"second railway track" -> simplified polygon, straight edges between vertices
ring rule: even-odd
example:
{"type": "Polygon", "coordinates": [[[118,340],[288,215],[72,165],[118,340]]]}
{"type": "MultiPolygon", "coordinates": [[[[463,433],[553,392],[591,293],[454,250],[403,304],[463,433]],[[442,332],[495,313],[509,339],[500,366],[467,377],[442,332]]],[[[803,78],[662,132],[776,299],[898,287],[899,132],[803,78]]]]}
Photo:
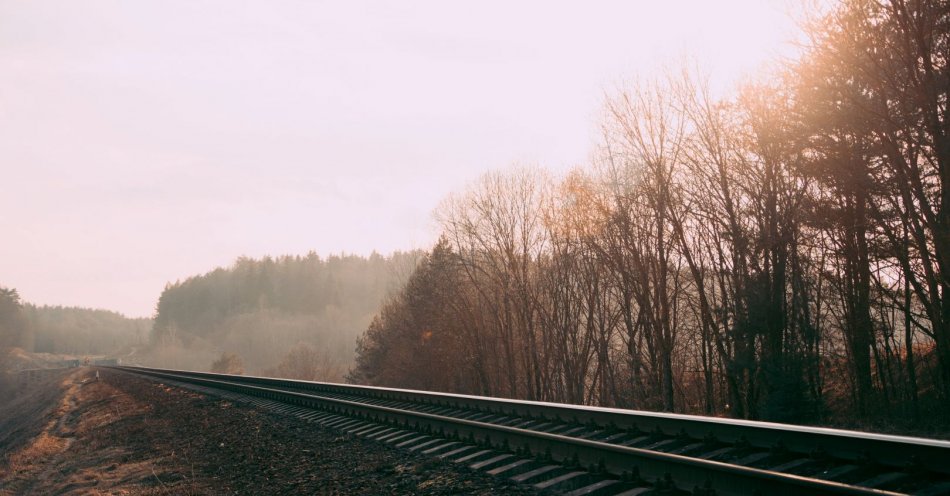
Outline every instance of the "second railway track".
{"type": "Polygon", "coordinates": [[[260,398],[314,411],[310,418],[350,432],[467,464],[472,467],[539,487],[572,494],[668,494],[683,493],[729,495],[897,494],[950,495],[950,442],[926,439],[757,422],[590,407],[383,388],[135,367],[116,367],[124,371],[198,387],[260,398]]]}

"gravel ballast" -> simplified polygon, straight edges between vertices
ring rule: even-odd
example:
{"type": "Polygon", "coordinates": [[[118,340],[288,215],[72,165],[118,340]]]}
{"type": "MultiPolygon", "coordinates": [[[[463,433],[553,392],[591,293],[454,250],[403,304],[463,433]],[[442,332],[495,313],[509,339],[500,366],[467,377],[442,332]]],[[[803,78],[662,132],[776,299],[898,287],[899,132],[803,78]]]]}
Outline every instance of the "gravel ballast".
{"type": "Polygon", "coordinates": [[[33,462],[33,468],[14,474],[6,487],[19,495],[21,488],[38,495],[53,492],[128,494],[343,494],[363,495],[536,494],[532,489],[446,462],[317,426],[303,420],[152,381],[121,372],[101,368],[99,383],[92,380],[95,373],[92,368],[74,374],[72,381],[82,386],[67,390],[66,409],[56,414],[67,417],[76,426],[58,433],[70,439],[61,452],[33,462]],[[39,474],[59,474],[46,480],[34,480],[39,474]]]}

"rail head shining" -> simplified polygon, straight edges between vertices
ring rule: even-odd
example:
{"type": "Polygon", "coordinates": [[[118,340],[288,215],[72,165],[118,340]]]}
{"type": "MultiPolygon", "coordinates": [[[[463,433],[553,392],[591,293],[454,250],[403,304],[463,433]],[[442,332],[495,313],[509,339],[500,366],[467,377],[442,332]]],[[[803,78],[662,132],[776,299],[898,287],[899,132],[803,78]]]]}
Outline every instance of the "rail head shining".
{"type": "Polygon", "coordinates": [[[582,466],[602,464],[610,473],[618,474],[633,468],[647,481],[669,476],[684,488],[705,486],[716,489],[717,494],[734,495],[757,493],[802,496],[820,494],[897,496],[898,493],[719,462],[525,429],[416,411],[249,384],[240,380],[248,377],[124,367],[130,372],[250,395],[298,406],[321,409],[374,422],[383,422],[459,437],[467,435],[491,446],[516,446],[528,448],[531,453],[554,453],[556,460],[579,460],[582,466]]]}
{"type": "Polygon", "coordinates": [[[782,448],[796,453],[813,454],[819,451],[836,458],[859,461],[865,460],[900,468],[915,466],[950,475],[950,441],[840,429],[714,417],[511,399],[403,389],[275,378],[141,367],[124,368],[234,381],[265,386],[293,387],[298,389],[349,394],[471,409],[501,414],[566,421],[608,427],[686,436],[697,439],[715,439],[728,443],[742,442],[760,448],[782,448]]]}

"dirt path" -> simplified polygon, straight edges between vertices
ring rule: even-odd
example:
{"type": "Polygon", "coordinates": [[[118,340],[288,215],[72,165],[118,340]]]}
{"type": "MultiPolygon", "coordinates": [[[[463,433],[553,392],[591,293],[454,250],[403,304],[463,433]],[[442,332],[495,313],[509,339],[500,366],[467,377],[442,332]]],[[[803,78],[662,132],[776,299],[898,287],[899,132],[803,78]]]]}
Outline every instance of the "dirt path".
{"type": "Polygon", "coordinates": [[[535,492],[485,475],[333,431],[323,429],[303,421],[171,387],[118,372],[102,370],[102,381],[94,382],[94,369],[85,369],[66,377],[58,407],[46,417],[40,433],[0,461],[0,495],[41,494],[357,494],[361,495],[454,494],[531,494],[535,492]]]}

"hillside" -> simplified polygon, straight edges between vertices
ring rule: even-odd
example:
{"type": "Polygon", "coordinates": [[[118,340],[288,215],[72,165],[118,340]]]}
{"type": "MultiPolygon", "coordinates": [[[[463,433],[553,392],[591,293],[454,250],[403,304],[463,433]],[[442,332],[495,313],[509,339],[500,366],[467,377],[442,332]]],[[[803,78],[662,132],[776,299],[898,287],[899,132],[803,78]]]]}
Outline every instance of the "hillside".
{"type": "Polygon", "coordinates": [[[239,356],[249,373],[277,367],[293,347],[301,343],[308,344],[337,376],[351,364],[357,336],[365,329],[385,298],[413,268],[418,256],[416,252],[398,253],[388,256],[374,254],[368,257],[345,255],[323,258],[314,253],[303,256],[266,257],[262,259],[239,258],[231,267],[221,268],[168,285],[160,296],[151,335],[152,353],[142,359],[146,363],[173,367],[207,369],[221,353],[233,353],[239,356]]]}

